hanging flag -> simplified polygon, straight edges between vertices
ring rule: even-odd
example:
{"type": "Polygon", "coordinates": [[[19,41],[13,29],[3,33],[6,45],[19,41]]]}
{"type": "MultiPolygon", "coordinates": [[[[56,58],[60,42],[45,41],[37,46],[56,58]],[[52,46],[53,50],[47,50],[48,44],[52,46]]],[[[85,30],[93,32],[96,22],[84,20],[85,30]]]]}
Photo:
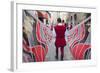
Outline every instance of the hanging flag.
{"type": "Polygon", "coordinates": [[[50,43],[52,39],[52,33],[50,28],[45,25],[40,21],[39,20],[36,26],[36,28],[37,38],[39,42],[49,45],[47,44],[50,43]]]}
{"type": "Polygon", "coordinates": [[[70,48],[71,48],[77,43],[83,39],[85,35],[85,28],[84,24],[79,24],[81,25],[76,25],[73,29],[68,32],[71,33],[67,35],[68,45],[69,43],[70,48]]]}

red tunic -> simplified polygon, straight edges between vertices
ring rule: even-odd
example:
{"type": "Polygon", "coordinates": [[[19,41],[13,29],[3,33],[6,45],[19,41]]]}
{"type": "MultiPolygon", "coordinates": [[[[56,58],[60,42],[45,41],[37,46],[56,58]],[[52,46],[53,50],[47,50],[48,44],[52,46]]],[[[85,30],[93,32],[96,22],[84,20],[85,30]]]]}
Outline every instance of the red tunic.
{"type": "Polygon", "coordinates": [[[56,25],[55,27],[56,37],[55,46],[58,47],[64,47],[66,44],[65,36],[66,26],[64,25],[56,25]]]}

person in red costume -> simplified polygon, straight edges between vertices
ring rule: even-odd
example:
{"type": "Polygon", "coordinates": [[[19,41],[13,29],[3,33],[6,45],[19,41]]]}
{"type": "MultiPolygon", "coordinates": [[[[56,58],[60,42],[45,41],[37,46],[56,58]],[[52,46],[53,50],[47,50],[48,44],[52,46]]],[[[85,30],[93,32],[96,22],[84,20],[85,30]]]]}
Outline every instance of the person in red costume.
{"type": "Polygon", "coordinates": [[[66,44],[65,35],[66,27],[62,22],[61,24],[61,19],[59,18],[58,17],[57,22],[58,22],[56,26],[54,27],[56,35],[55,45],[56,47],[56,59],[58,59],[58,48],[60,48],[61,56],[60,55],[61,59],[62,60],[63,60],[64,54],[64,47],[66,44]]]}

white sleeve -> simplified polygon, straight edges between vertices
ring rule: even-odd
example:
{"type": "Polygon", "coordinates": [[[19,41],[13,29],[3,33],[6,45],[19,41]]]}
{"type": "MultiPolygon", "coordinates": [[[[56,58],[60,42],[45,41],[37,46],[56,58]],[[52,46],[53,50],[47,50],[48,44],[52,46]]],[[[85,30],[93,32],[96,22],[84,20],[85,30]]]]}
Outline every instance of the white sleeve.
{"type": "Polygon", "coordinates": [[[67,38],[69,34],[69,32],[66,28],[65,36],[66,42],[68,39],[67,38]]]}
{"type": "Polygon", "coordinates": [[[52,33],[54,39],[56,37],[56,33],[54,27],[52,33]]]}

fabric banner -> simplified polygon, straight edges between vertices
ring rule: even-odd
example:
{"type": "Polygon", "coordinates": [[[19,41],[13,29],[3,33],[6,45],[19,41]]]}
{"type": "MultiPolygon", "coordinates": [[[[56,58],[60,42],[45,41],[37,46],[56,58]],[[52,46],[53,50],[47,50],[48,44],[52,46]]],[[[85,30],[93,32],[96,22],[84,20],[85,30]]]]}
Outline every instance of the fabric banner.
{"type": "Polygon", "coordinates": [[[40,42],[48,45],[51,41],[52,39],[52,33],[49,27],[45,25],[40,21],[39,20],[36,27],[37,37],[38,41],[40,41],[40,42]]]}
{"type": "Polygon", "coordinates": [[[70,30],[67,32],[70,34],[66,35],[68,44],[70,48],[73,48],[76,43],[80,43],[81,40],[83,40],[86,34],[86,30],[85,25],[84,23],[90,19],[92,17],[89,17],[83,21],[79,24],[74,27],[70,30]]]}
{"type": "Polygon", "coordinates": [[[84,24],[81,24],[76,26],[71,30],[68,32],[71,33],[67,35],[67,41],[70,47],[72,48],[72,46],[76,43],[80,41],[84,38],[85,34],[85,28],[84,24]]]}

